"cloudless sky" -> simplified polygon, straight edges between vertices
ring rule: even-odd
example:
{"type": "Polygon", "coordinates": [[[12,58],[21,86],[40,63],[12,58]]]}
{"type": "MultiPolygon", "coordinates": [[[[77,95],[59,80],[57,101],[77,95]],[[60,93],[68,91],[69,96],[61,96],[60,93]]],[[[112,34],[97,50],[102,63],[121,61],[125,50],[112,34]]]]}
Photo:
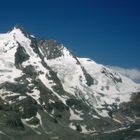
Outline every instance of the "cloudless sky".
{"type": "Polygon", "coordinates": [[[0,3],[0,32],[6,32],[11,29],[14,25],[19,24],[23,25],[26,30],[32,34],[39,38],[44,37],[53,39],[57,40],[62,43],[68,48],[74,52],[77,56],[88,57],[100,63],[107,65],[119,66],[123,67],[130,68],[134,67],[140,69],[140,0],[33,0],[2,0],[0,3]]]}

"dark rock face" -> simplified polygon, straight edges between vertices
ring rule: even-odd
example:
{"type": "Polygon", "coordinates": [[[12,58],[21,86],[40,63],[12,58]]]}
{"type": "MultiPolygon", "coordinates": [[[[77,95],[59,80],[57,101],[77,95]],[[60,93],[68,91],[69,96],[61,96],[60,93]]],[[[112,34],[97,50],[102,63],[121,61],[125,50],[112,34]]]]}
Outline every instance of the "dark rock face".
{"type": "Polygon", "coordinates": [[[43,53],[44,51],[47,58],[48,59],[55,59],[55,58],[63,56],[63,48],[64,48],[62,44],[59,43],[54,40],[41,40],[39,43],[40,48],[43,50],[43,53]]]}
{"type": "Polygon", "coordinates": [[[104,67],[101,71],[101,73],[105,74],[106,76],[112,79],[114,83],[122,83],[122,81],[121,77],[118,76],[117,73],[114,73],[114,75],[105,68],[104,67]]]}
{"type": "Polygon", "coordinates": [[[25,61],[29,59],[29,56],[26,52],[24,48],[25,47],[22,47],[19,43],[19,47],[17,48],[17,52],[15,54],[15,64],[17,67],[21,67],[19,66],[25,61]]]}
{"type": "Polygon", "coordinates": [[[140,93],[133,93],[132,98],[131,96],[131,101],[126,103],[122,103],[120,106],[120,111],[126,115],[133,116],[139,116],[140,114],[140,93]]]}

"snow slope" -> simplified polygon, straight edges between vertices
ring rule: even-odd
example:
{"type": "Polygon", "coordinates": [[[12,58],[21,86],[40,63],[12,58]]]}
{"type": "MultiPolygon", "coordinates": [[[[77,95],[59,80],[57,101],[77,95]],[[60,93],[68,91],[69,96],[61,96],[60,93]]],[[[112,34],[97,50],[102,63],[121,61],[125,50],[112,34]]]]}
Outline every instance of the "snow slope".
{"type": "MultiPolygon", "coordinates": [[[[140,89],[140,85],[135,83],[131,80],[126,77],[121,75],[106,67],[93,61],[88,58],[77,58],[72,55],[67,49],[67,48],[63,47],[63,55],[54,59],[47,59],[47,57],[45,57],[45,61],[57,74],[57,75],[61,81],[65,90],[69,93],[75,96],[84,100],[87,104],[91,105],[95,109],[103,109],[105,104],[109,104],[111,105],[114,103],[119,105],[120,103],[125,102],[129,102],[132,94],[132,92],[138,92],[140,89]],[[81,68],[84,68],[89,75],[93,78],[95,82],[90,86],[86,85],[86,80],[83,69],[81,68]]],[[[99,112],[97,111],[99,115],[104,116],[108,116],[108,112],[105,110],[103,110],[99,112]]]]}

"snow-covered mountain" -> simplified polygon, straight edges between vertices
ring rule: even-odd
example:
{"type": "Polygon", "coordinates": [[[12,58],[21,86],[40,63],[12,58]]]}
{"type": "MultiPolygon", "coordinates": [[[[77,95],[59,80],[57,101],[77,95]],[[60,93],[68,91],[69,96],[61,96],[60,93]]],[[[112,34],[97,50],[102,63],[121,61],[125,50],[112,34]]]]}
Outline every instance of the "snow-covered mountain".
{"type": "Polygon", "coordinates": [[[4,34],[0,34],[0,111],[0,139],[7,140],[18,140],[19,138],[23,140],[33,139],[38,140],[50,139],[69,140],[78,140],[103,139],[108,140],[116,137],[116,140],[123,139],[127,137],[139,137],[140,103],[140,85],[135,83],[131,80],[117,73],[103,65],[99,64],[88,58],[79,58],[75,56],[65,47],[61,44],[53,40],[43,40],[37,41],[35,37],[29,34],[22,28],[18,27],[14,27],[10,32],[4,34]]]}

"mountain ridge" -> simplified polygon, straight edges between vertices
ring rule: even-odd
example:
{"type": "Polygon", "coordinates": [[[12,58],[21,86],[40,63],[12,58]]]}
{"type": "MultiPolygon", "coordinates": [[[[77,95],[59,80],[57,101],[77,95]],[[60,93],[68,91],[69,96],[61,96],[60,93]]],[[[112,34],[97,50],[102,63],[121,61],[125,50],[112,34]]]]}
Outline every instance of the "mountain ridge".
{"type": "Polygon", "coordinates": [[[5,140],[18,139],[21,135],[23,140],[32,138],[39,139],[66,139],[70,140],[87,139],[104,139],[108,140],[117,134],[118,140],[124,138],[129,134],[130,135],[139,137],[137,130],[139,127],[139,117],[140,113],[139,109],[140,89],[140,85],[104,66],[95,62],[88,58],[79,58],[75,56],[65,47],[63,45],[52,40],[42,40],[38,42],[35,37],[18,27],[14,27],[10,32],[0,35],[0,82],[0,100],[1,102],[0,107],[1,111],[0,124],[0,136],[5,140]]]}

